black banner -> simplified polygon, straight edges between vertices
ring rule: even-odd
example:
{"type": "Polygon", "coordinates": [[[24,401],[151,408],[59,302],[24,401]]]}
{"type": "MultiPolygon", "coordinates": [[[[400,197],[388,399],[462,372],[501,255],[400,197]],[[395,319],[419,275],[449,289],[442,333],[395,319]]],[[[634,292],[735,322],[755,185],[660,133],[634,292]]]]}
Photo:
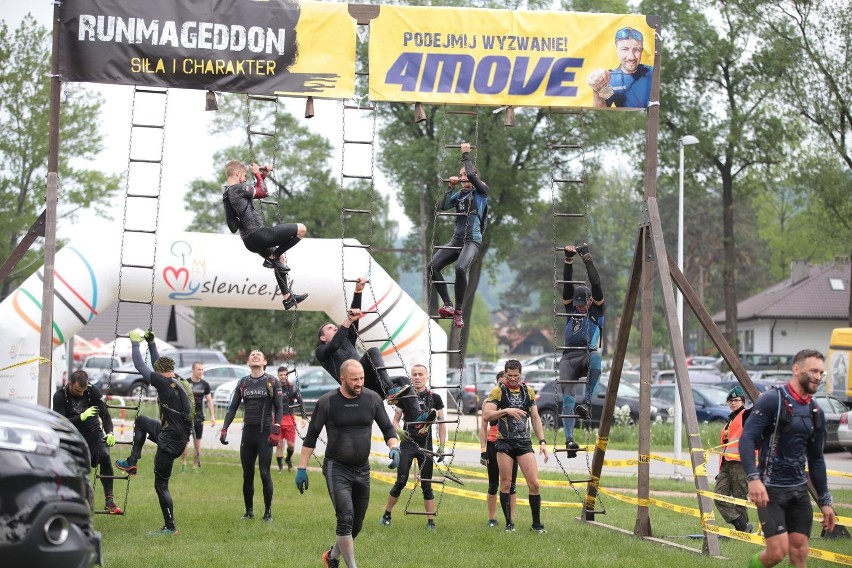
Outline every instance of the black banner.
{"type": "Polygon", "coordinates": [[[141,85],[262,94],[280,92],[317,94],[317,82],[333,85],[337,75],[318,73],[294,73],[290,71],[298,56],[297,25],[302,14],[300,3],[295,0],[248,1],[244,0],[65,0],[61,5],[60,72],[64,81],[141,85]]]}

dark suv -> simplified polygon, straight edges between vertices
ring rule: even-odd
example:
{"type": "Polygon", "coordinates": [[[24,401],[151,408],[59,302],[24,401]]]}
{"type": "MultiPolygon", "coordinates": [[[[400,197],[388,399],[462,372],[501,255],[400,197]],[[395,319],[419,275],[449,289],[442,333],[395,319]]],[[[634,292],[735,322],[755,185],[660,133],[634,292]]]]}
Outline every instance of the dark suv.
{"type": "MultiPolygon", "coordinates": [[[[558,395],[556,380],[551,380],[544,385],[537,395],[537,404],[542,423],[545,428],[558,429],[562,426],[562,419],[558,418],[562,411],[562,396],[558,395]]],[[[630,421],[634,423],[638,422],[639,414],[639,392],[638,388],[624,381],[620,381],[616,401],[616,407],[628,406],[630,414],[630,421]]],[[[603,377],[598,384],[592,397],[590,427],[598,426],[602,415],[608,382],[603,377]]],[[[670,417],[670,404],[663,400],[652,398],[650,402],[651,421],[658,421],[667,422],[670,417]]]]}
{"type": "Polygon", "coordinates": [[[93,495],[87,476],[90,471],[88,446],[78,430],[64,417],[50,410],[31,404],[0,398],[0,526],[0,557],[4,566],[34,566],[90,567],[101,563],[101,535],[93,529],[91,502],[93,495]]]}

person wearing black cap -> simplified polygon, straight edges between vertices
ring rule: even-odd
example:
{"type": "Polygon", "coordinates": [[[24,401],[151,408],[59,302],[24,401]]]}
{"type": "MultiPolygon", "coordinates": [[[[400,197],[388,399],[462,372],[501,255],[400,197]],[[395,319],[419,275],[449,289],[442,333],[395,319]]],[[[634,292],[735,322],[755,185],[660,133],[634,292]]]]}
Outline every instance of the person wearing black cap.
{"type": "Polygon", "coordinates": [[[144,416],[137,416],[134,424],[133,443],[129,458],[115,461],[116,466],[130,475],[137,475],[137,463],[141,456],[141,451],[147,437],[158,446],[154,460],[154,485],[164,519],[164,527],[154,535],[177,535],[175,522],[173,501],[169,491],[169,480],[175,459],[180,458],[188,442],[195,412],[194,399],[191,384],[174,373],[175,363],[171,357],[160,357],[156,346],[154,333],[149,329],[147,333],[137,329],[129,333],[132,349],[132,356],[135,368],[147,385],[157,390],[160,421],[144,416]],[[143,339],[147,341],[150,355],[155,364],[153,370],[147,366],[141,354],[140,345],[143,339]]]}
{"type": "MultiPolygon", "coordinates": [[[[720,432],[721,453],[719,473],[716,477],[715,493],[744,500],[748,497],[748,482],[742,465],[739,447],[739,440],[742,434],[744,423],[751,410],[745,408],[745,394],[742,386],[736,386],[728,393],[727,400],[731,412],[725,425],[720,432]]],[[[738,505],[720,500],[715,500],[716,505],[725,521],[733,525],[736,530],[746,532],[752,532],[753,526],[749,522],[747,508],[743,505],[738,505]]]]}
{"type": "Polygon", "coordinates": [[[287,274],[291,269],[281,261],[285,252],[297,244],[306,235],[306,226],[301,223],[283,223],[270,227],[265,225],[261,216],[254,205],[253,200],[267,198],[268,194],[265,184],[265,178],[273,169],[269,166],[261,167],[253,163],[249,166],[255,180],[253,185],[247,182],[247,169],[245,164],[238,160],[231,160],[226,164],[225,171],[227,181],[224,187],[223,197],[229,229],[234,233],[238,230],[246,248],[264,258],[263,266],[274,270],[275,277],[281,292],[285,309],[290,309],[306,299],[309,294],[296,294],[291,292],[287,274]]]}
{"type": "Polygon", "coordinates": [[[437,413],[433,408],[429,411],[421,411],[419,399],[415,393],[410,393],[411,385],[407,377],[389,377],[380,351],[376,347],[369,348],[363,356],[359,355],[356,346],[358,335],[359,321],[363,316],[361,311],[362,295],[367,280],[361,276],[357,280],[352,301],[346,317],[339,327],[330,322],[323,323],[318,330],[318,344],[315,350],[315,356],[328,373],[340,382],[340,369],[343,363],[350,359],[358,360],[364,368],[365,376],[364,388],[377,392],[382,399],[387,398],[388,404],[397,404],[402,410],[406,423],[427,431],[436,418],[437,413]]]}
{"type": "Polygon", "coordinates": [[[564,349],[559,365],[559,381],[563,397],[563,423],[566,439],[567,457],[574,458],[579,447],[574,441],[573,434],[576,417],[587,419],[591,416],[591,397],[600,378],[602,367],[602,360],[598,350],[604,323],[604,298],[599,275],[594,265],[588,244],[577,246],[568,245],[564,248],[565,260],[563,271],[563,302],[568,315],[564,335],[564,349]],[[573,263],[575,254],[580,255],[585,265],[591,287],[573,284],[573,263]],[[570,383],[579,380],[583,375],[587,375],[586,385],[570,383]],[[575,398],[583,394],[582,400],[578,405],[575,398]]]}

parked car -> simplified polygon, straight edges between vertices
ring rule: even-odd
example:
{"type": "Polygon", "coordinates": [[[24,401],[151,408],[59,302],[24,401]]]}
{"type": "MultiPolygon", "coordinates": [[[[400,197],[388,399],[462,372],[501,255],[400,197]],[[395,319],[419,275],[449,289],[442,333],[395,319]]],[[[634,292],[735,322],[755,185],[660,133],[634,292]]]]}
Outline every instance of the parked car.
{"type": "Polygon", "coordinates": [[[547,382],[558,378],[558,370],[535,369],[528,371],[524,370],[522,374],[522,381],[532,388],[537,393],[547,382]]]}
{"type": "Polygon", "coordinates": [[[746,370],[778,370],[782,369],[789,370],[792,365],[793,355],[766,353],[739,353],[738,356],[746,370]]]}
{"type": "Polygon", "coordinates": [[[106,381],[109,375],[110,369],[117,369],[123,365],[122,360],[118,357],[113,357],[110,355],[93,355],[86,357],[78,369],[86,371],[90,383],[100,388],[106,381]]]}
{"type": "MultiPolygon", "coordinates": [[[[203,378],[210,385],[211,393],[214,393],[218,387],[227,382],[235,380],[247,375],[251,372],[250,368],[246,365],[224,364],[205,364],[203,378]]],[[[192,365],[175,369],[177,375],[189,380],[192,373],[192,365]]]]}
{"type": "MultiPolygon", "coordinates": [[[[690,384],[705,384],[712,385],[721,381],[721,375],[714,370],[706,369],[701,369],[687,368],[690,384]]],[[[671,384],[675,382],[675,369],[657,370],[653,384],[671,384]]]]}
{"type": "MultiPolygon", "coordinates": [[[[730,413],[726,400],[728,392],[713,385],[692,385],[692,392],[698,422],[726,422],[730,413]]],[[[674,407],[674,384],[654,384],[651,388],[651,397],[666,401],[668,407],[674,407]]]]}
{"type": "MultiPolygon", "coordinates": [[[[545,428],[556,429],[562,427],[562,421],[559,417],[562,413],[562,397],[555,379],[546,383],[538,393],[536,397],[539,414],[545,428]]],[[[640,394],[638,388],[626,382],[620,382],[616,400],[616,407],[629,406],[632,421],[637,423],[639,416],[639,398],[640,394]]],[[[592,414],[589,425],[593,427],[599,424],[603,411],[608,385],[607,381],[601,379],[592,398],[592,414]]],[[[651,420],[655,422],[658,418],[663,421],[668,421],[670,416],[670,404],[665,401],[652,398],[650,404],[651,420]]]]}
{"type": "Polygon", "coordinates": [[[561,355],[557,355],[553,353],[544,354],[530,357],[521,361],[522,367],[522,371],[524,374],[535,369],[554,370],[558,370],[558,366],[561,355]]]}
{"type": "MultiPolygon", "coordinates": [[[[757,379],[752,379],[752,382],[759,392],[762,393],[771,388],[779,386],[779,384],[773,381],[757,379]]],[[[740,385],[739,381],[731,375],[733,377],[716,384],[717,387],[728,392],[735,387],[740,385]]],[[[746,402],[749,402],[747,398],[746,402]]]]}
{"type": "MultiPolygon", "coordinates": [[[[298,381],[298,387],[302,395],[306,413],[310,414],[313,410],[319,397],[328,392],[337,388],[339,384],[323,367],[315,366],[301,369],[297,369],[297,373],[288,377],[293,382],[298,381]]],[[[220,385],[214,392],[214,405],[218,407],[228,407],[231,397],[240,379],[234,379],[220,385]]]]}
{"type": "Polygon", "coordinates": [[[461,389],[455,388],[442,389],[446,394],[446,405],[447,409],[460,410],[465,414],[474,414],[481,408],[482,404],[496,384],[497,371],[489,371],[468,367],[462,376],[459,369],[450,369],[447,374],[447,385],[462,385],[461,389]]]}
{"type": "Polygon", "coordinates": [[[160,356],[168,356],[175,360],[175,368],[184,367],[188,367],[197,361],[207,364],[228,364],[229,362],[222,351],[210,349],[193,349],[183,349],[167,350],[160,352],[160,356]]]}
{"type": "MultiPolygon", "coordinates": [[[[141,376],[132,364],[115,369],[110,380],[108,375],[104,378],[99,386],[106,394],[118,396],[127,396],[135,398],[142,396],[155,396],[155,390],[146,386],[141,376]]],[[[175,362],[176,372],[181,376],[188,379],[191,373],[191,366],[193,362],[200,361],[210,368],[214,365],[229,364],[225,356],[221,351],[209,349],[178,349],[163,351],[158,355],[171,357],[175,362]]],[[[212,383],[211,390],[215,390],[212,383]]]]}
{"type": "Polygon", "coordinates": [[[3,480],[0,484],[0,516],[3,528],[0,532],[0,556],[3,566],[62,566],[89,567],[101,563],[101,534],[94,530],[90,501],[94,494],[87,477],[90,471],[88,446],[79,431],[64,417],[43,407],[7,399],[0,399],[0,470],[3,480]]]}
{"type": "Polygon", "coordinates": [[[848,414],[849,408],[839,399],[831,395],[819,392],[812,396],[814,400],[824,412],[825,416],[826,428],[824,449],[829,450],[846,450],[845,446],[839,441],[839,429],[841,416],[846,414],[848,419],[848,414]]]}
{"type": "Polygon", "coordinates": [[[719,357],[700,356],[693,356],[686,358],[686,367],[718,367],[719,357]]]}
{"type": "Polygon", "coordinates": [[[839,420],[837,433],[838,435],[838,443],[847,451],[852,452],[852,427],[850,427],[850,411],[846,411],[840,415],[839,420]]]}

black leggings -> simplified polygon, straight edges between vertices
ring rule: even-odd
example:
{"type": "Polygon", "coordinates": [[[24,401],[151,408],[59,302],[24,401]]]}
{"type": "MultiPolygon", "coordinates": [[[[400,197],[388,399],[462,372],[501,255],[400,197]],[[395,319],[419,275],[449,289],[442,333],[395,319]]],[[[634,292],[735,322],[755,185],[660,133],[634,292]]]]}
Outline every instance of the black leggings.
{"type": "MultiPolygon", "coordinates": [[[[480,243],[472,241],[465,242],[455,237],[446,246],[461,247],[461,250],[440,249],[433,257],[428,266],[428,271],[431,280],[443,282],[444,278],[441,272],[443,268],[456,261],[454,290],[456,300],[455,304],[457,309],[463,301],[467,285],[466,273],[480,249],[480,243]]],[[[448,288],[445,283],[435,283],[435,289],[445,304],[450,302],[448,288]]]]}
{"type": "Polygon", "coordinates": [[[170,429],[163,432],[160,422],[149,417],[143,416],[138,416],[135,421],[133,446],[128,461],[131,465],[135,465],[141,454],[141,450],[146,438],[158,445],[154,460],[154,485],[163,516],[165,527],[175,529],[174,510],[173,502],[169,489],[169,482],[174,460],[181,456],[188,441],[188,437],[170,429]]]}
{"type": "MultiPolygon", "coordinates": [[[[431,458],[426,458],[424,453],[413,443],[402,443],[400,446],[400,462],[397,471],[397,476],[395,484],[390,491],[390,495],[396,498],[399,498],[408,480],[411,466],[416,458],[420,471],[420,476],[425,479],[431,479],[433,475],[433,462],[431,458]]],[[[432,489],[431,481],[421,481],[421,487],[424,500],[434,500],[434,493],[432,489]]]]}
{"type": "Polygon", "coordinates": [[[268,258],[272,248],[275,247],[273,254],[276,261],[279,256],[294,246],[301,240],[298,236],[298,226],[294,223],[283,223],[270,227],[262,227],[254,231],[243,239],[244,244],[249,251],[254,252],[266,258],[268,258]]]}
{"type": "Polygon", "coordinates": [[[245,510],[253,510],[254,482],[254,474],[255,462],[258,461],[263,490],[264,504],[266,511],[271,508],[274,487],[270,471],[273,449],[268,442],[268,432],[263,432],[260,425],[244,425],[240,449],[240,456],[243,472],[243,490],[245,510]]]}
{"type": "MultiPolygon", "coordinates": [[[[487,493],[490,495],[497,495],[499,487],[499,469],[497,459],[496,443],[493,441],[487,441],[486,451],[488,462],[487,468],[488,476],[488,488],[487,493]]],[[[518,461],[514,459],[512,469],[512,479],[509,494],[516,494],[516,483],[518,468],[518,461]]]]}
{"type": "Polygon", "coordinates": [[[326,459],[322,467],[328,490],[336,515],[337,522],[336,529],[336,536],[346,536],[351,535],[353,539],[359,534],[368,508],[370,495],[370,468],[368,463],[362,466],[355,468],[336,462],[330,459],[326,459]]]}
{"type": "Polygon", "coordinates": [[[105,498],[113,496],[113,478],[114,472],[109,449],[103,439],[105,433],[99,429],[92,432],[87,432],[84,436],[90,451],[91,466],[94,467],[100,466],[99,474],[106,477],[100,479],[104,489],[105,498]]]}

